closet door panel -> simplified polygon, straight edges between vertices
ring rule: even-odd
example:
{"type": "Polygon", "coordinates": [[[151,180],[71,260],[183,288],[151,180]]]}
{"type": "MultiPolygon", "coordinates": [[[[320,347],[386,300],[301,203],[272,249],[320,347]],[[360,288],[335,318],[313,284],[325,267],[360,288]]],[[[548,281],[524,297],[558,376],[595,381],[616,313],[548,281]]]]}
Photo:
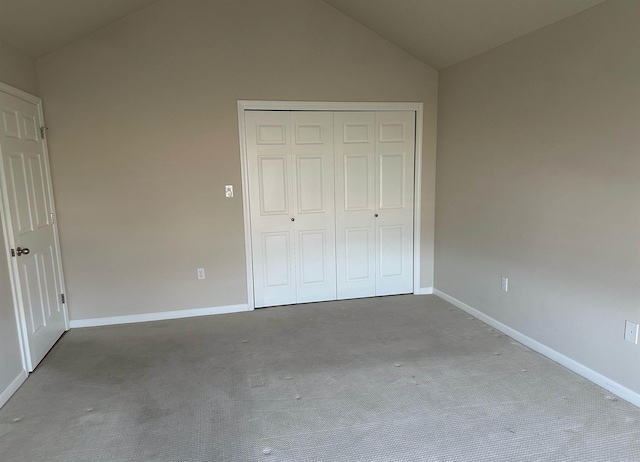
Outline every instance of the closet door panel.
{"type": "Polygon", "coordinates": [[[336,300],[335,222],[333,124],[333,112],[291,112],[293,138],[292,143],[293,174],[292,179],[294,186],[293,200],[295,211],[295,219],[296,279],[297,303],[336,300]]]}
{"type": "Polygon", "coordinates": [[[371,112],[335,112],[334,117],[334,129],[336,165],[336,247],[337,269],[337,297],[340,299],[375,296],[375,253],[376,249],[375,240],[375,114],[371,112]]]}
{"type": "Polygon", "coordinates": [[[376,112],[376,207],[378,216],[375,223],[376,231],[376,295],[400,294],[413,292],[413,270],[414,162],[415,140],[415,117],[413,112],[376,112]]]}
{"type": "Polygon", "coordinates": [[[245,117],[249,178],[250,213],[251,217],[254,278],[254,295],[256,307],[261,307],[296,303],[295,235],[294,230],[294,205],[292,197],[291,126],[289,112],[259,112],[245,112],[245,117]]]}

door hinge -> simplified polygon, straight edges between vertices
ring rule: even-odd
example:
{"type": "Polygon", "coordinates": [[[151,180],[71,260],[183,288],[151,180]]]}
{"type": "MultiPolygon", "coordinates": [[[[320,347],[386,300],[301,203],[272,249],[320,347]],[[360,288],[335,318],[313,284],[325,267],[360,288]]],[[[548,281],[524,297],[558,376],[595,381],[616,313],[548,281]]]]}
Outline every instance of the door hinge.
{"type": "Polygon", "coordinates": [[[64,293],[62,294],[61,295],[61,303],[64,304],[66,303],[66,298],[64,293]]]}
{"type": "Polygon", "coordinates": [[[48,130],[48,128],[44,126],[43,126],[41,127],[40,128],[41,138],[44,139],[46,139],[46,130],[48,130]]]}
{"type": "Polygon", "coordinates": [[[11,249],[10,254],[11,252],[11,257],[15,257],[16,256],[15,249],[11,249]]]}

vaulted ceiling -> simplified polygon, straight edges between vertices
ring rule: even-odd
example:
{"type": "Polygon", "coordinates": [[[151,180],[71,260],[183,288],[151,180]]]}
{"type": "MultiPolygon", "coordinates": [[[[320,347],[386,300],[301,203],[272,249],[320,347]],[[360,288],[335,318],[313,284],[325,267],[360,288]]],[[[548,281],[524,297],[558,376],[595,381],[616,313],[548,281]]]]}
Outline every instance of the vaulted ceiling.
{"type": "Polygon", "coordinates": [[[603,2],[605,0],[323,0],[339,10],[434,68],[440,70],[501,45],[603,2]]]}
{"type": "MultiPolygon", "coordinates": [[[[436,69],[442,69],[587,9],[606,0],[322,0],[436,69]]],[[[151,4],[158,0],[0,0],[0,39],[34,58],[38,58],[92,33],[111,23],[151,4]]]]}
{"type": "Polygon", "coordinates": [[[158,0],[0,0],[0,39],[33,58],[38,58],[84,37],[120,19],[157,1],[158,0]]]}

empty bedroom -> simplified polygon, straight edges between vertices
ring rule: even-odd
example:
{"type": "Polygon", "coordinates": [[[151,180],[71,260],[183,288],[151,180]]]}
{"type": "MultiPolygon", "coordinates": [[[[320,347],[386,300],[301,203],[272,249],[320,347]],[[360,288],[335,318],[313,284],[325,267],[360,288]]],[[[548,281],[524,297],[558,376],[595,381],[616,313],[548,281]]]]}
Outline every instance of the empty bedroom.
{"type": "Polygon", "coordinates": [[[0,19],[0,462],[248,461],[640,462],[640,129],[640,1],[633,0],[1,0],[0,19]]]}

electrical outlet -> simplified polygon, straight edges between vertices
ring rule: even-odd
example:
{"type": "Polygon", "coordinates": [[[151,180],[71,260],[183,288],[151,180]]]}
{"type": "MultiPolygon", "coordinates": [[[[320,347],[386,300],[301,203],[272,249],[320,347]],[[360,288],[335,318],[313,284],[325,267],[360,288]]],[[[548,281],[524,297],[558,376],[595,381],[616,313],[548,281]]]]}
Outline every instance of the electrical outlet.
{"type": "Polygon", "coordinates": [[[225,185],[225,197],[228,198],[233,198],[233,185],[225,185]]]}
{"type": "Polygon", "coordinates": [[[502,291],[507,292],[508,292],[508,283],[509,281],[507,277],[503,276],[502,277],[502,286],[501,284],[502,291]]]}
{"type": "Polygon", "coordinates": [[[203,268],[198,268],[197,271],[197,276],[198,280],[202,280],[205,279],[205,269],[203,268]]]}
{"type": "Polygon", "coordinates": [[[625,340],[629,341],[635,344],[638,344],[638,324],[630,321],[626,321],[625,324],[625,334],[624,336],[625,340]]]}

